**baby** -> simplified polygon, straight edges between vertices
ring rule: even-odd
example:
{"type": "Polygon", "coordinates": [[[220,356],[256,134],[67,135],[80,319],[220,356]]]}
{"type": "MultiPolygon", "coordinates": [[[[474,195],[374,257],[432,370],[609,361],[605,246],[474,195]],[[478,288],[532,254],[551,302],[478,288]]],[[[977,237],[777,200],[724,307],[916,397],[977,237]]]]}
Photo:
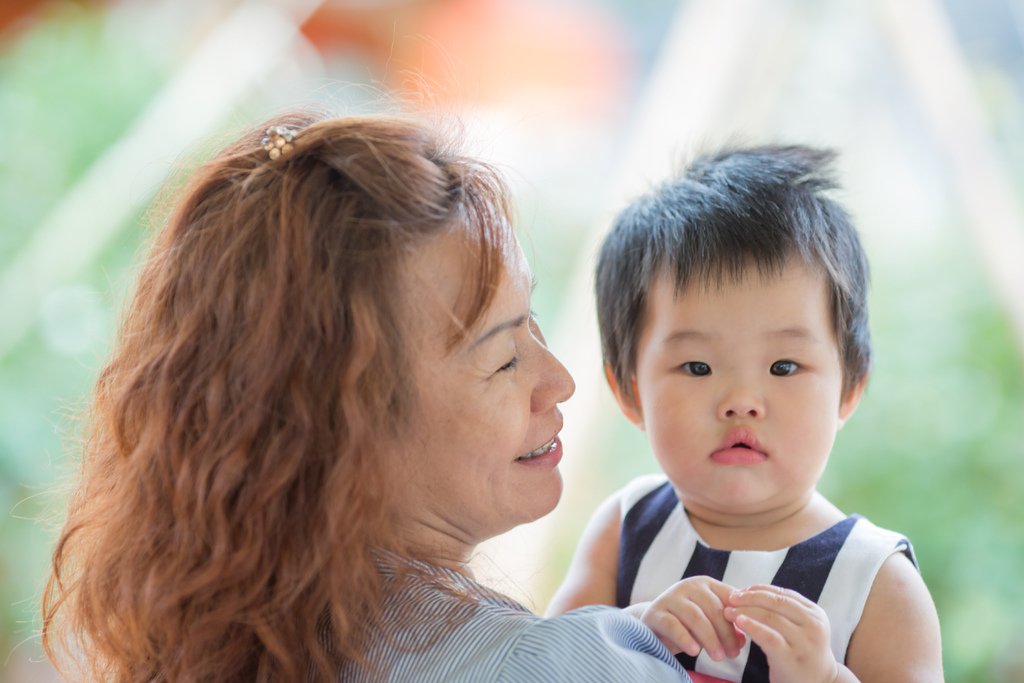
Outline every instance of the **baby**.
{"type": "Polygon", "coordinates": [[[816,490],[839,429],[854,412],[863,393],[870,364],[866,258],[848,213],[828,194],[834,188],[828,151],[793,146],[734,149],[696,159],[682,175],[635,201],[621,213],[603,245],[596,274],[597,304],[607,379],[624,415],[645,432],[664,475],[640,477],[611,497],[593,515],[549,612],[558,613],[588,604],[618,604],[645,622],[694,674],[736,681],[941,681],[943,675],[938,617],[907,539],[860,516],[844,514],[816,490]]]}

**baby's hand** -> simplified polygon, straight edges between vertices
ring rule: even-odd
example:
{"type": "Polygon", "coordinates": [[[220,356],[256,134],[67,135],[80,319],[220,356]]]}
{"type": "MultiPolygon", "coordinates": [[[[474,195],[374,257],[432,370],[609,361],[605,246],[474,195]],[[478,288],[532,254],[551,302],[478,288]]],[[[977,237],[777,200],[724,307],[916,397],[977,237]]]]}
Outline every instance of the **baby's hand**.
{"type": "Polygon", "coordinates": [[[830,625],[827,616],[821,607],[794,591],[773,586],[759,585],[733,592],[726,600],[725,617],[764,651],[768,662],[771,683],[833,683],[839,674],[839,667],[830,649],[830,625]]]}
{"type": "Polygon", "coordinates": [[[731,586],[705,576],[696,576],[679,581],[656,598],[642,613],[641,620],[658,635],[661,640],[674,653],[683,652],[696,657],[702,648],[716,661],[738,656],[745,639],[725,617],[724,611],[734,590],[731,586]]]}

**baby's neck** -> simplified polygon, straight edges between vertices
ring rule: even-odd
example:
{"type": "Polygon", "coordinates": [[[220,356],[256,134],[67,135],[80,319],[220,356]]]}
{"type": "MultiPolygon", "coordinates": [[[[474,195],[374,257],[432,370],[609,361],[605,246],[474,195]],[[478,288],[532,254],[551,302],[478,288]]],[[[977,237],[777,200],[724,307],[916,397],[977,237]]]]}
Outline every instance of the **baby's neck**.
{"type": "Polygon", "coordinates": [[[701,539],[711,547],[724,550],[752,550],[771,551],[794,545],[827,529],[843,519],[846,515],[815,491],[806,499],[785,508],[775,509],[755,514],[725,514],[714,511],[709,511],[684,503],[690,522],[701,539]]]}

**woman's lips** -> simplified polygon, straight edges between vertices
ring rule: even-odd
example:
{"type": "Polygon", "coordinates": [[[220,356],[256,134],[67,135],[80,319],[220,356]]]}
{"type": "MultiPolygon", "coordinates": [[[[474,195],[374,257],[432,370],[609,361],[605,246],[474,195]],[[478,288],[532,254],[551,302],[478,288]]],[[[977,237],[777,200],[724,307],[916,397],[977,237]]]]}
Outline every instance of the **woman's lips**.
{"type": "Polygon", "coordinates": [[[556,435],[551,441],[532,452],[523,456],[516,458],[515,463],[527,466],[545,468],[553,468],[560,462],[562,455],[562,443],[556,435]]]}

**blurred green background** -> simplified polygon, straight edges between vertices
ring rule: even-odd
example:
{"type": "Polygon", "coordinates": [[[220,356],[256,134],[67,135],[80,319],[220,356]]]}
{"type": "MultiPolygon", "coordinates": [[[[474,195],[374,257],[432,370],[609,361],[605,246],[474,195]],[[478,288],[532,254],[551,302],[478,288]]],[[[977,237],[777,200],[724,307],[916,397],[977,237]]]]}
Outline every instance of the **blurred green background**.
{"type": "Polygon", "coordinates": [[[578,379],[579,392],[566,406],[566,495],[556,514],[520,538],[486,550],[503,585],[542,610],[564,571],[584,521],[597,503],[632,477],[656,469],[642,436],[617,414],[599,376],[588,279],[594,246],[617,207],[692,151],[725,140],[810,142],[839,149],[845,201],[858,220],[873,267],[872,316],[876,361],[867,396],[839,439],[822,487],[837,505],[911,537],[940,614],[948,681],[1024,681],[1024,297],[1024,220],[1024,6],[1015,0],[841,0],[631,1],[507,0],[216,2],[7,2],[0,10],[0,296],[0,683],[57,680],[40,655],[38,606],[66,483],[74,474],[79,416],[106,355],[152,221],[146,211],[161,180],[228,133],[296,103],[320,103],[345,114],[395,108],[393,96],[460,116],[475,143],[471,150],[500,164],[512,183],[525,242],[539,280],[536,308],[553,347],[578,379]],[[503,562],[525,544],[530,559],[517,568],[503,562]]]}

